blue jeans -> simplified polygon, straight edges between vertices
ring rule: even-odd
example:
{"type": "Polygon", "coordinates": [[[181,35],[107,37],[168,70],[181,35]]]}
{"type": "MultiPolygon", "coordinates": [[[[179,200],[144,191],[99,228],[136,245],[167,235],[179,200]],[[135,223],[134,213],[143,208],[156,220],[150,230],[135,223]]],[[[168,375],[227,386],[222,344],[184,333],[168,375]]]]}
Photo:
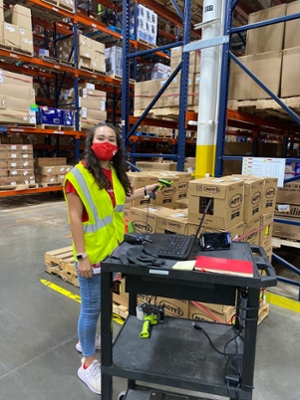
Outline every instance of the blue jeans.
{"type": "MultiPolygon", "coordinates": [[[[78,336],[81,344],[83,357],[92,357],[95,353],[95,342],[97,322],[101,311],[101,303],[100,299],[101,295],[101,273],[95,275],[91,278],[83,278],[78,274],[80,288],[81,304],[80,313],[78,323],[78,336]]],[[[77,270],[77,263],[75,263],[76,267],[77,270]]]]}

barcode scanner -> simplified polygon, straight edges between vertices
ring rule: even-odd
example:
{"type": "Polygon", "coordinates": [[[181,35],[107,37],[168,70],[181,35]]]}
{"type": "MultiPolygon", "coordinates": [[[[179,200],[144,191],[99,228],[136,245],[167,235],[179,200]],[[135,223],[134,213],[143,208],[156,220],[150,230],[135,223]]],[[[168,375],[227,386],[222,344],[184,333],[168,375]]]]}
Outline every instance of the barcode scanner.
{"type": "Polygon", "coordinates": [[[156,198],[156,192],[163,189],[165,187],[171,187],[173,183],[173,181],[167,179],[161,178],[158,180],[159,186],[159,187],[155,189],[149,194],[149,198],[153,199],[154,201],[156,198]]]}

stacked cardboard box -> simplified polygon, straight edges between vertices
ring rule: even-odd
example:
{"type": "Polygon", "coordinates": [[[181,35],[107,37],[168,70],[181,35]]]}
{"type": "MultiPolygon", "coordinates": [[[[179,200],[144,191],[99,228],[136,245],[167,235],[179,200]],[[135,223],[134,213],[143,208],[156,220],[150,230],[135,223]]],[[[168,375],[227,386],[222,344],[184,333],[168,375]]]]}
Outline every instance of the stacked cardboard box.
{"type": "MultiPolygon", "coordinates": [[[[282,59],[282,53],[285,24],[281,23],[257,29],[249,30],[247,34],[246,55],[238,59],[247,67],[268,87],[276,94],[280,95],[280,83],[282,59]]],[[[230,83],[229,100],[260,99],[264,99],[270,97],[246,74],[233,62],[230,74],[230,83]]],[[[254,23],[273,18],[284,16],[286,13],[286,3],[278,6],[256,12],[249,15],[249,23],[254,23]]]]}
{"type": "MultiPolygon", "coordinates": [[[[299,222],[300,220],[300,183],[297,181],[285,184],[282,188],[278,188],[277,196],[276,201],[276,208],[275,212],[276,218],[292,221],[299,222]]],[[[275,222],[273,228],[273,236],[281,238],[296,241],[294,240],[300,241],[300,233],[299,226],[275,222]]]]}
{"type": "Polygon", "coordinates": [[[59,7],[60,7],[67,10],[68,11],[72,12],[73,14],[74,12],[74,0],[60,0],[56,2],[59,3],[59,7]]]}
{"type": "Polygon", "coordinates": [[[148,8],[140,4],[137,4],[137,15],[135,20],[132,8],[132,17],[130,23],[130,34],[133,35],[136,33],[136,40],[146,42],[152,45],[156,45],[157,36],[157,32],[158,18],[157,14],[148,8]],[[134,25],[136,20],[136,26],[134,25]]]}
{"type": "Polygon", "coordinates": [[[29,125],[36,125],[36,116],[35,111],[31,111],[32,106],[35,106],[35,93],[33,87],[33,78],[29,76],[18,74],[0,69],[0,123],[9,123],[13,124],[15,123],[29,125]]]}
{"type": "Polygon", "coordinates": [[[12,48],[15,50],[20,50],[33,55],[33,37],[32,26],[31,11],[30,9],[17,4],[7,10],[4,15],[5,19],[5,22],[3,22],[3,2],[2,2],[0,17],[0,30],[2,33],[0,36],[0,43],[4,45],[12,48]]]}
{"type": "MultiPolygon", "coordinates": [[[[79,35],[78,42],[79,68],[85,68],[99,72],[105,73],[106,72],[104,52],[105,48],[104,44],[86,37],[83,35],[79,35]]],[[[57,57],[63,61],[72,62],[74,61],[74,54],[73,50],[74,44],[74,38],[71,37],[60,41],[57,46],[57,57]]]]}
{"type": "Polygon", "coordinates": [[[106,92],[96,90],[94,84],[87,83],[83,86],[81,91],[81,95],[79,99],[80,115],[80,129],[91,129],[101,121],[105,121],[107,117],[106,106],[106,92]]]}
{"type": "MultiPolygon", "coordinates": [[[[298,68],[300,60],[300,36],[299,19],[294,19],[296,20],[286,22],[285,34],[284,41],[283,60],[282,65],[281,88],[281,97],[300,96],[299,68],[298,68]]],[[[295,14],[300,12],[300,1],[295,1],[287,5],[286,14],[287,15],[295,14]]]]}
{"type": "Polygon", "coordinates": [[[122,48],[117,46],[112,46],[114,47],[106,48],[105,51],[105,57],[106,71],[107,75],[111,75],[119,77],[122,77],[122,48]]]}
{"type": "Polygon", "coordinates": [[[34,167],[36,175],[36,182],[42,185],[63,183],[66,175],[73,167],[67,164],[66,158],[60,157],[55,158],[36,158],[34,162],[34,167]]]}
{"type": "Polygon", "coordinates": [[[15,186],[21,184],[35,184],[35,179],[33,165],[33,150],[32,145],[26,144],[0,144],[0,186],[3,187],[15,186]]]}

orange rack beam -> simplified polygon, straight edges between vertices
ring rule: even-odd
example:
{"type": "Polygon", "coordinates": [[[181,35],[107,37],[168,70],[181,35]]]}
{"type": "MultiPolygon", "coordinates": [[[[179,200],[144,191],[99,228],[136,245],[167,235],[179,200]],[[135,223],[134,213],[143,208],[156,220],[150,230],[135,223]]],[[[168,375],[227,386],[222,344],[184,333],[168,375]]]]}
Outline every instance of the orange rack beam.
{"type": "Polygon", "coordinates": [[[56,134],[67,136],[76,136],[74,137],[78,138],[81,136],[86,136],[85,132],[70,130],[48,129],[44,129],[40,127],[35,128],[31,127],[25,127],[7,126],[7,133],[18,133],[39,135],[58,135],[56,134]]]}
{"type": "Polygon", "coordinates": [[[44,187],[32,189],[18,190],[5,190],[1,191],[0,189],[0,197],[7,197],[21,195],[33,194],[44,193],[48,192],[59,191],[63,190],[63,186],[47,186],[49,187],[44,187]]]}

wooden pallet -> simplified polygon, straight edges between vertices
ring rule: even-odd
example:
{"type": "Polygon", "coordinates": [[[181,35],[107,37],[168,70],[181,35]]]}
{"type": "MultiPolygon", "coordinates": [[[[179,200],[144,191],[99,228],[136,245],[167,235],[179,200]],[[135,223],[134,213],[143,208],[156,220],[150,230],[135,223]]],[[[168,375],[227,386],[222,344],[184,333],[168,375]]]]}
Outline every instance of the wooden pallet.
{"type": "Polygon", "coordinates": [[[69,12],[74,13],[74,7],[69,6],[65,4],[60,4],[62,3],[58,0],[42,0],[43,2],[65,10],[69,12]]]}
{"type": "Polygon", "coordinates": [[[44,124],[41,124],[37,125],[37,128],[42,129],[49,129],[59,131],[63,131],[70,130],[74,131],[75,130],[75,126],[66,126],[60,125],[44,124]]]}
{"type": "Polygon", "coordinates": [[[72,68],[75,68],[75,64],[71,62],[66,61],[52,57],[45,56],[41,55],[40,55],[36,58],[38,58],[44,61],[53,63],[72,68]]]}
{"type": "Polygon", "coordinates": [[[17,47],[12,46],[3,44],[0,44],[0,49],[16,53],[22,55],[24,55],[32,57],[33,55],[34,54],[28,51],[23,50],[17,47]]]}
{"type": "Polygon", "coordinates": [[[150,44],[150,43],[142,39],[138,39],[137,42],[141,44],[154,49],[158,47],[157,45],[150,44]]]}
{"type": "Polygon", "coordinates": [[[269,303],[264,304],[259,310],[258,315],[258,325],[260,325],[263,320],[269,315],[269,303]]]}
{"type": "Polygon", "coordinates": [[[51,187],[62,186],[63,184],[63,182],[59,182],[47,183],[39,182],[38,185],[40,187],[51,187]]]}
{"type": "Polygon", "coordinates": [[[0,186],[0,191],[16,191],[32,189],[38,188],[38,184],[19,184],[15,185],[4,185],[0,186]]]}
{"type": "Polygon", "coordinates": [[[278,237],[272,237],[272,246],[275,248],[279,248],[282,246],[297,248],[300,248],[300,241],[294,241],[286,239],[276,238],[278,237]]]}
{"type": "Polygon", "coordinates": [[[128,311],[127,307],[120,305],[116,303],[113,303],[113,313],[118,315],[119,316],[124,319],[126,319],[128,315],[128,311]]]}
{"type": "MultiPolygon", "coordinates": [[[[258,116],[265,117],[276,117],[280,119],[288,120],[292,120],[290,116],[279,106],[279,104],[272,99],[260,99],[256,100],[238,100],[240,101],[233,100],[228,102],[228,108],[233,110],[237,110],[242,112],[253,113],[258,116]]],[[[296,113],[300,116],[300,97],[292,97],[288,98],[282,98],[281,100],[296,113]]]]}
{"type": "Polygon", "coordinates": [[[45,265],[45,271],[50,274],[59,275],[63,280],[72,284],[77,287],[79,287],[79,283],[73,257],[72,246],[67,247],[63,248],[52,251],[46,252],[44,257],[45,265]]]}
{"type": "Polygon", "coordinates": [[[107,76],[106,73],[94,69],[81,66],[80,69],[80,70],[89,72],[90,73],[91,73],[103,76],[103,77],[107,76]]]}

